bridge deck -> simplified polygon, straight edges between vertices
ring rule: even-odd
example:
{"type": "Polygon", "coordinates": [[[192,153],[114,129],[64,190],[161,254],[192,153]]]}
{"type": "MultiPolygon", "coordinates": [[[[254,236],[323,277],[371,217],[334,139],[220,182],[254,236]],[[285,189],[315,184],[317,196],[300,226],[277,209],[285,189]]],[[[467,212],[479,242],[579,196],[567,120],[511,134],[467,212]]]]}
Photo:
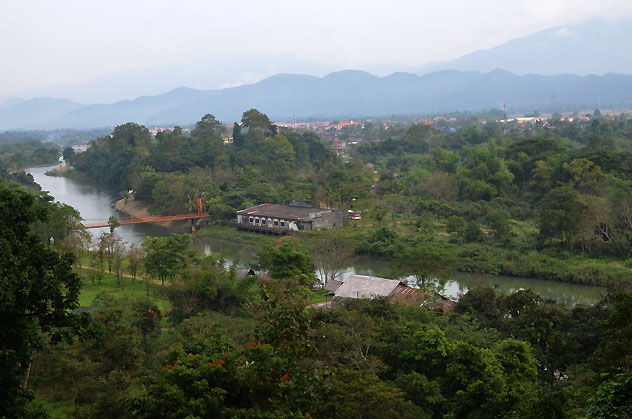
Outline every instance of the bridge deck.
{"type": "MultiPolygon", "coordinates": [[[[132,219],[117,220],[120,225],[125,225],[147,223],[154,223],[176,221],[211,217],[207,214],[186,214],[182,215],[162,216],[132,219]]],[[[98,228],[109,227],[110,225],[109,221],[105,219],[101,220],[85,220],[90,222],[84,223],[84,228],[88,229],[93,228],[98,228]]]]}

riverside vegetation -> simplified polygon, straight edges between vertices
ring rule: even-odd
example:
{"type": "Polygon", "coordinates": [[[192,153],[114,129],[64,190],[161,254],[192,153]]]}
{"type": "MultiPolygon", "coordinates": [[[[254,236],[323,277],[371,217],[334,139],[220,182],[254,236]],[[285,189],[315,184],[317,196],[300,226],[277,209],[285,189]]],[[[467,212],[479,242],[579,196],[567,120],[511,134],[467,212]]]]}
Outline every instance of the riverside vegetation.
{"type": "Polygon", "coordinates": [[[111,135],[96,140],[88,151],[70,157],[77,170],[123,190],[130,189],[155,212],[174,213],[192,211],[199,197],[215,220],[230,222],[237,210],[264,202],[281,203],[299,200],[362,212],[362,219],[336,234],[350,241],[356,253],[396,260],[412,248],[440,251],[456,270],[532,277],[619,288],[630,284],[632,240],[632,120],[622,116],[613,121],[601,118],[597,109],[592,121],[564,121],[554,117],[549,123],[511,127],[505,136],[500,123],[481,124],[464,117],[457,131],[420,124],[396,129],[389,138],[379,124],[367,123],[354,134],[387,139],[355,146],[339,157],[312,132],[300,132],[272,125],[266,115],[252,108],[233,126],[232,143],[223,143],[230,133],[210,114],[203,117],[188,136],[177,126],[172,132],[161,132],[153,139],[145,128],[132,123],[117,127],[111,135]]]}
{"type": "MultiPolygon", "coordinates": [[[[101,234],[103,246],[91,254],[101,255],[101,270],[73,270],[74,251],[82,260],[91,259],[77,244],[83,236],[74,210],[60,206],[24,187],[0,181],[0,246],[7,257],[0,259],[1,303],[0,355],[3,395],[0,404],[0,417],[43,418],[47,417],[248,418],[404,418],[585,417],[604,418],[629,416],[632,412],[631,328],[632,292],[616,291],[594,306],[565,307],[525,290],[502,296],[490,288],[473,290],[462,296],[454,312],[446,314],[426,308],[393,305],[384,299],[350,301],[329,311],[311,309],[308,285],[315,281],[314,260],[289,237],[262,248],[258,263],[271,274],[268,281],[237,277],[235,268],[212,256],[203,256],[187,248],[188,235],[149,239],[141,250],[132,248],[118,255],[116,231],[101,234]],[[112,275],[99,272],[107,266],[112,275]]],[[[423,270],[433,266],[409,264],[423,270]]]]}
{"type": "Polygon", "coordinates": [[[259,265],[270,273],[270,281],[242,278],[220,259],[189,251],[187,235],[149,239],[142,248],[123,249],[114,229],[103,234],[88,254],[78,212],[52,201],[27,178],[3,173],[0,183],[0,245],[8,258],[0,258],[1,303],[0,359],[5,396],[0,403],[0,417],[241,417],[245,418],[524,417],[622,417],[631,416],[632,372],[632,293],[625,290],[629,280],[628,258],[630,233],[621,212],[628,196],[628,121],[576,127],[580,136],[564,140],[560,136],[566,126],[539,128],[527,138],[498,135],[499,127],[467,128],[449,135],[415,124],[401,137],[355,149],[349,157],[337,157],[312,134],[275,130],[264,115],[251,110],[234,130],[232,146],[221,142],[222,127],[210,116],[204,117],[188,138],[176,129],[152,140],[144,128],[128,123],[100,140],[87,152],[71,157],[78,170],[132,188],[157,211],[187,210],[200,195],[216,218],[232,218],[235,209],[259,202],[301,199],[364,212],[362,221],[344,229],[310,235],[308,240],[281,239],[261,246],[259,265]],[[421,307],[396,306],[383,299],[351,301],[328,312],[309,308],[316,266],[333,278],[337,264],[322,264],[352,252],[397,259],[403,272],[415,275],[423,288],[436,273],[448,269],[507,270],[526,262],[536,274],[550,270],[552,279],[563,279],[564,265],[577,269],[568,280],[580,281],[578,271],[592,282],[607,282],[613,292],[593,306],[566,307],[524,290],[504,296],[489,288],[472,290],[461,297],[453,313],[447,314],[421,307]],[[212,159],[196,163],[200,150],[207,150],[212,159]],[[94,270],[77,270],[78,262],[94,264],[94,270]],[[517,182],[519,161],[526,180],[517,182]],[[531,158],[530,146],[545,156],[531,158]],[[436,179],[448,180],[434,190],[436,179]],[[600,142],[591,135],[597,136],[613,135],[600,142]],[[512,147],[523,149],[512,159],[512,147]],[[172,152],[159,150],[170,143],[172,152]]]}

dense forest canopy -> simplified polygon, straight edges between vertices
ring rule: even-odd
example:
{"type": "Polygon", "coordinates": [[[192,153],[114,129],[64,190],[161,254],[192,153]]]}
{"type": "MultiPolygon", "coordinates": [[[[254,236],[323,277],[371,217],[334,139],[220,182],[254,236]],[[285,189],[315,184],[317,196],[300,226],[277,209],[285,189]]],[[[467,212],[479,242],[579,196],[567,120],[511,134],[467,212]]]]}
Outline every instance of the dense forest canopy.
{"type": "Polygon", "coordinates": [[[146,128],[132,123],[117,127],[111,135],[93,141],[91,149],[72,158],[75,168],[96,179],[103,180],[123,190],[134,189],[136,198],[147,202],[153,211],[167,213],[190,212],[199,197],[216,220],[231,220],[237,210],[259,203],[288,203],[295,199],[362,213],[365,221],[352,232],[357,242],[356,253],[394,259],[404,248],[422,244],[442,248],[455,255],[457,270],[536,277],[610,286],[629,283],[630,271],[625,262],[632,252],[632,120],[622,115],[613,120],[601,117],[597,109],[589,120],[563,120],[557,115],[545,122],[505,125],[491,121],[483,125],[474,115],[459,115],[463,118],[449,123],[443,118],[432,125],[417,123],[388,132],[387,125],[374,120],[340,130],[340,138],[369,138],[373,140],[335,151],[314,133],[273,126],[267,116],[252,108],[233,124],[232,134],[210,114],[203,117],[189,135],[178,127],[152,137],[146,128]],[[388,231],[389,240],[383,242],[379,235],[388,231]]]}
{"type": "Polygon", "coordinates": [[[69,144],[89,141],[110,133],[112,128],[94,128],[92,129],[65,129],[43,130],[17,130],[0,132],[0,140],[7,142],[44,141],[65,144],[69,144]]]}
{"type": "Polygon", "coordinates": [[[31,166],[52,165],[58,162],[61,152],[59,145],[52,143],[43,142],[34,140],[27,141],[5,142],[0,139],[0,170],[3,169],[10,171],[16,171],[31,166]]]}
{"type": "MultiPolygon", "coordinates": [[[[0,349],[5,395],[0,406],[0,415],[8,417],[79,417],[216,418],[243,417],[298,418],[401,417],[405,418],[480,417],[623,417],[630,414],[632,375],[630,363],[632,294],[619,290],[595,305],[568,308],[524,290],[502,296],[489,287],[467,292],[451,314],[423,307],[394,305],[384,298],[356,300],[326,311],[307,308],[312,292],[300,283],[313,274],[312,259],[289,238],[262,250],[260,264],[269,268],[270,280],[236,276],[236,268],[213,256],[202,256],[186,249],[187,235],[148,239],[141,255],[132,248],[124,257],[131,273],[141,257],[149,275],[161,277],[152,267],[169,268],[164,285],[146,278],[147,293],[119,299],[136,280],[122,281],[118,274],[109,292],[94,293],[78,315],[79,277],[69,269],[73,259],[64,249],[65,240],[48,241],[48,234],[37,234],[59,224],[73,225],[67,215],[54,209],[47,199],[35,198],[19,186],[0,182],[2,223],[0,243],[10,247],[15,266],[3,259],[3,337],[0,349]],[[29,265],[29,272],[47,271],[45,276],[20,277],[18,267],[29,265]]],[[[94,272],[78,268],[85,293],[96,288],[94,272]]],[[[98,283],[115,277],[98,271],[98,283]]],[[[115,238],[112,231],[101,236],[115,238]]]]}
{"type": "Polygon", "coordinates": [[[227,135],[223,126],[210,114],[200,120],[188,136],[179,128],[158,133],[154,139],[145,128],[132,123],[117,127],[111,135],[94,141],[88,151],[77,155],[73,163],[77,169],[96,179],[101,179],[121,189],[134,189],[137,199],[149,201],[155,211],[174,212],[187,211],[197,198],[202,197],[208,204],[212,214],[224,217],[232,216],[236,210],[262,202],[289,202],[293,199],[343,205],[354,197],[367,197],[372,180],[362,166],[355,164],[350,169],[311,132],[300,134],[291,130],[278,128],[271,124],[267,116],[254,109],[244,113],[241,123],[234,126],[232,144],[225,144],[223,140],[227,135]]]}
{"type": "Polygon", "coordinates": [[[114,226],[89,245],[78,212],[40,192],[29,176],[1,171],[0,242],[12,257],[1,259],[3,337],[0,352],[5,392],[0,417],[123,417],[364,418],[625,417],[632,413],[631,306],[629,254],[632,247],[630,141],[628,120],[510,127],[506,136],[501,125],[464,125],[454,132],[418,123],[384,140],[356,146],[338,155],[315,134],[274,127],[265,115],[252,108],[230,133],[211,115],[205,115],[188,136],[179,128],[153,136],[142,126],[126,123],[93,143],[88,152],[67,155],[79,171],[123,189],[131,188],[157,211],[186,211],[198,196],[216,219],[233,219],[235,209],[262,202],[312,201],[362,213],[362,220],[343,229],[263,242],[257,264],[268,276],[241,275],[220,257],[200,255],[189,247],[189,235],[149,238],[142,247],[124,248],[114,226]],[[335,278],[337,256],[354,253],[392,259],[424,289],[441,289],[432,283],[434,275],[456,269],[511,274],[607,285],[612,292],[596,305],[567,307],[524,290],[504,295],[491,288],[473,289],[461,297],[453,312],[394,304],[385,298],[353,300],[325,311],[308,307],[322,295],[307,288],[315,281],[315,268],[335,278]]]}

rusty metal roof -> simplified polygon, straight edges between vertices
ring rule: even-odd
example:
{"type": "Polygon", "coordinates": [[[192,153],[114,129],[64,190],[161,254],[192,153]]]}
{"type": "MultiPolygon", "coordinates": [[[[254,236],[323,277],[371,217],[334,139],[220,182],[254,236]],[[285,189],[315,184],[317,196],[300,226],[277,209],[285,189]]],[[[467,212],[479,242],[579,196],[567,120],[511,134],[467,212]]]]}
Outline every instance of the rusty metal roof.
{"type": "Polygon", "coordinates": [[[435,309],[442,309],[444,313],[448,313],[453,311],[457,303],[456,302],[446,298],[442,296],[440,296],[442,299],[432,305],[430,308],[435,309]]]}
{"type": "MultiPolygon", "coordinates": [[[[337,302],[342,302],[349,298],[355,299],[364,298],[374,298],[380,296],[388,296],[390,304],[399,304],[419,306],[424,306],[433,309],[442,309],[445,314],[453,310],[456,303],[440,294],[435,291],[427,290],[422,290],[408,286],[397,280],[375,277],[359,275],[352,275],[339,286],[335,291],[332,301],[337,302]]],[[[339,282],[337,281],[329,281],[327,285],[332,282],[339,282]]]]}
{"type": "Polygon", "coordinates": [[[252,216],[268,217],[297,220],[304,220],[318,217],[325,213],[328,213],[334,210],[328,209],[310,208],[276,204],[260,204],[237,212],[237,214],[252,216]]]}
{"type": "Polygon", "coordinates": [[[390,302],[394,304],[399,303],[407,305],[413,305],[420,306],[424,304],[428,298],[432,296],[433,292],[428,290],[424,291],[401,284],[390,294],[390,302]]]}
{"type": "Polygon", "coordinates": [[[449,299],[434,291],[428,290],[424,291],[401,284],[391,294],[390,301],[393,305],[398,303],[406,305],[425,306],[432,309],[442,309],[445,314],[452,311],[457,303],[449,299]]]}

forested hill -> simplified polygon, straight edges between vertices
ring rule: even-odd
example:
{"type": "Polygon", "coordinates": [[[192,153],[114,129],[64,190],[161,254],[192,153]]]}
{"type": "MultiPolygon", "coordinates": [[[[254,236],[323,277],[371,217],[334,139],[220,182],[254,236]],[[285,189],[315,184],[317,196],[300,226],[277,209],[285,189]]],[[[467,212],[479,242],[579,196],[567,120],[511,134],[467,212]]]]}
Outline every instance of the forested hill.
{"type": "Polygon", "coordinates": [[[421,76],[405,73],[395,73],[386,77],[377,77],[365,72],[348,70],[331,74],[323,78],[301,75],[277,75],[254,84],[219,90],[202,91],[184,88],[176,89],[161,95],[140,97],[131,101],[123,101],[108,105],[88,105],[69,108],[66,112],[54,113],[45,106],[59,108],[55,102],[37,109],[34,102],[47,100],[37,99],[0,106],[0,129],[113,126],[130,121],[147,125],[193,124],[201,115],[211,112],[221,121],[237,121],[243,110],[252,107],[262,110],[273,119],[321,117],[329,118],[476,110],[502,107],[505,102],[512,111],[558,111],[631,106],[632,102],[632,76],[613,74],[583,77],[571,75],[548,76],[530,75],[521,76],[498,70],[487,73],[475,72],[441,71],[421,76]],[[11,118],[28,105],[29,121],[11,118]]]}

